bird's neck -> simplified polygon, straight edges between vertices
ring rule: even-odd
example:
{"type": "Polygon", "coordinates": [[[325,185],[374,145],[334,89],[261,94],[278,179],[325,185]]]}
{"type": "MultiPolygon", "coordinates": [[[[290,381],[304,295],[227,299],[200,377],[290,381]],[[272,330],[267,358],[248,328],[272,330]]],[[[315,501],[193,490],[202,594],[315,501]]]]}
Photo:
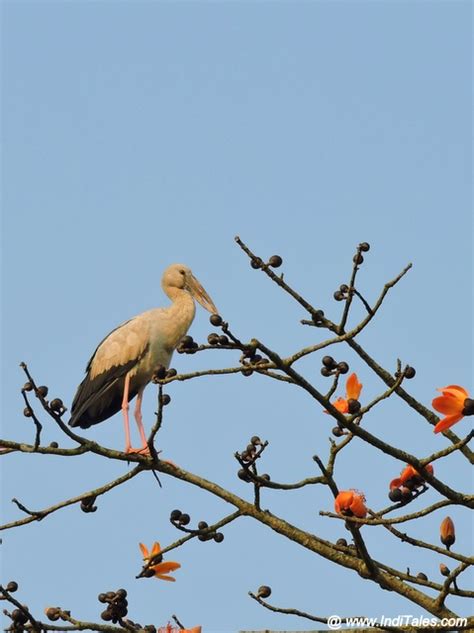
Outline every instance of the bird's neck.
{"type": "Polygon", "coordinates": [[[167,309],[170,321],[173,325],[170,331],[170,335],[173,340],[169,341],[174,349],[186,334],[193,321],[195,314],[195,303],[191,295],[186,290],[175,288],[171,288],[167,293],[172,303],[167,309]]]}

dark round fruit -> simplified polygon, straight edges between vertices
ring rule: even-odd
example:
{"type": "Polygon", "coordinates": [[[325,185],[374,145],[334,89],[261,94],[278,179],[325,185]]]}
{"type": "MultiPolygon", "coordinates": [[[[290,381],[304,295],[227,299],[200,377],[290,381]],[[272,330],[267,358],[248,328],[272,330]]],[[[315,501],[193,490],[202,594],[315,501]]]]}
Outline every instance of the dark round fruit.
{"type": "Polygon", "coordinates": [[[313,321],[316,322],[320,322],[324,317],[324,311],[319,309],[320,310],[316,310],[313,315],[313,321]]]}
{"type": "MultiPolygon", "coordinates": [[[[145,625],[144,630],[145,630],[149,633],[157,633],[157,629],[156,628],[154,625],[145,625]]],[[[139,628],[141,627],[136,627],[139,628]]]]}
{"type": "Polygon", "coordinates": [[[182,513],[179,509],[174,509],[170,514],[170,520],[173,521],[177,521],[181,517],[182,513]]]}
{"type": "Polygon", "coordinates": [[[449,576],[450,574],[451,573],[449,568],[443,563],[441,563],[439,567],[440,571],[440,573],[444,576],[449,576]]]}
{"type": "Polygon", "coordinates": [[[169,394],[162,394],[161,397],[161,402],[162,406],[166,406],[167,405],[171,402],[171,398],[169,394]]]}
{"type": "Polygon", "coordinates": [[[219,532],[216,532],[213,537],[213,538],[216,543],[220,543],[223,542],[224,538],[224,534],[219,532]]]}
{"type": "Polygon", "coordinates": [[[29,381],[27,381],[24,385],[22,389],[24,391],[29,392],[33,390],[33,384],[29,381]]]}
{"type": "Polygon", "coordinates": [[[209,527],[207,522],[205,521],[200,521],[198,524],[198,528],[199,530],[203,530],[209,527]]]}
{"type": "Polygon", "coordinates": [[[104,593],[100,593],[98,596],[98,598],[99,602],[104,603],[108,602],[107,601],[106,594],[104,593]]]}
{"type": "Polygon", "coordinates": [[[23,411],[23,415],[26,417],[32,417],[32,411],[30,407],[25,407],[23,411]]]}
{"type": "Polygon", "coordinates": [[[337,301],[341,301],[345,299],[345,298],[343,294],[340,290],[338,290],[333,293],[333,298],[337,301]]]}
{"type": "Polygon", "coordinates": [[[252,436],[251,440],[249,441],[255,446],[261,444],[261,438],[260,440],[259,436],[252,436]]]}
{"type": "Polygon", "coordinates": [[[59,443],[54,441],[49,444],[50,449],[51,448],[55,448],[55,449],[59,448],[59,443]]]}
{"type": "Polygon", "coordinates": [[[389,493],[388,495],[390,500],[394,502],[399,502],[402,498],[402,493],[400,489],[398,488],[393,488],[389,493]]]}
{"type": "Polygon", "coordinates": [[[184,526],[189,524],[191,519],[190,518],[189,514],[185,513],[183,515],[182,513],[179,519],[179,523],[184,526]]]}
{"type": "Polygon", "coordinates": [[[10,581],[6,586],[6,591],[13,593],[17,591],[18,589],[18,583],[15,581],[10,581]]]}
{"type": "Polygon", "coordinates": [[[210,333],[207,339],[209,344],[212,345],[217,345],[219,342],[219,335],[215,333],[210,333]]]}
{"type": "Polygon", "coordinates": [[[11,615],[13,620],[18,624],[24,624],[28,621],[28,617],[23,611],[19,609],[14,609],[16,610],[13,610],[11,615]]]}
{"type": "Polygon", "coordinates": [[[269,474],[267,473],[262,473],[264,474],[260,475],[260,478],[265,481],[270,481],[271,479],[269,474]]]}
{"type": "Polygon", "coordinates": [[[177,371],[175,368],[171,368],[167,370],[166,374],[166,378],[171,378],[177,375],[177,371]]]}
{"type": "Polygon", "coordinates": [[[246,482],[250,482],[251,480],[246,470],[244,469],[240,469],[237,474],[239,478],[240,479],[246,482]]]}
{"type": "Polygon", "coordinates": [[[192,337],[188,335],[186,335],[181,339],[180,346],[184,349],[191,348],[193,345],[194,341],[192,337]]]}
{"type": "Polygon", "coordinates": [[[268,586],[260,586],[257,593],[258,597],[263,598],[268,598],[271,594],[271,588],[268,586]]]}
{"type": "Polygon", "coordinates": [[[337,369],[340,374],[346,374],[349,370],[349,366],[347,362],[343,361],[337,364],[337,369]]]}
{"type": "Polygon", "coordinates": [[[419,572],[416,577],[419,579],[424,581],[428,581],[428,578],[426,574],[422,572],[419,572]]]}
{"type": "Polygon", "coordinates": [[[155,574],[154,570],[150,568],[149,568],[143,572],[143,576],[149,578],[154,576],[155,574]]]}
{"type": "Polygon", "coordinates": [[[412,498],[412,491],[407,488],[404,488],[400,489],[402,494],[401,500],[404,504],[405,503],[409,502],[412,498]]]}
{"type": "Polygon", "coordinates": [[[199,534],[198,536],[198,540],[202,542],[204,542],[208,540],[207,538],[207,534],[199,534]]]}
{"type": "Polygon", "coordinates": [[[107,609],[103,611],[100,616],[102,620],[107,621],[111,621],[113,616],[112,617],[112,613],[107,609]]]}
{"type": "Polygon", "coordinates": [[[345,431],[338,426],[334,426],[332,430],[332,434],[337,437],[341,437],[341,436],[345,435],[345,431]]]}
{"type": "Polygon", "coordinates": [[[323,366],[320,371],[321,374],[325,377],[330,377],[332,374],[332,370],[327,367],[325,367],[323,366]]]}
{"type": "Polygon", "coordinates": [[[407,366],[404,373],[404,377],[407,379],[413,379],[416,374],[416,369],[410,366],[407,366]]]}
{"type": "Polygon", "coordinates": [[[241,458],[243,461],[247,461],[251,460],[251,456],[247,451],[243,451],[241,454],[241,458]]]}
{"type": "Polygon", "coordinates": [[[229,344],[229,340],[227,336],[225,335],[221,335],[218,337],[218,341],[220,345],[227,345],[229,344]]]}
{"type": "Polygon", "coordinates": [[[363,243],[359,244],[359,250],[364,252],[368,252],[370,250],[370,246],[369,243],[365,242],[361,242],[363,243]]]}
{"type": "Polygon", "coordinates": [[[354,414],[358,412],[361,408],[361,405],[359,401],[354,399],[349,399],[348,402],[348,410],[349,414],[354,414]]]}
{"type": "Polygon", "coordinates": [[[45,610],[45,614],[49,620],[53,621],[57,621],[59,618],[59,609],[56,607],[50,607],[46,609],[45,610]]]}
{"type": "Polygon", "coordinates": [[[262,267],[263,262],[262,262],[261,258],[257,257],[255,257],[251,259],[250,264],[253,269],[258,269],[262,267]]]}
{"type": "Polygon", "coordinates": [[[48,392],[48,387],[43,385],[44,386],[39,386],[37,389],[37,395],[43,398],[44,398],[47,396],[48,392]]]}
{"type": "Polygon", "coordinates": [[[167,371],[165,367],[163,365],[159,365],[155,370],[154,374],[156,377],[157,378],[161,380],[165,378],[166,376],[167,371]]]}
{"type": "Polygon", "coordinates": [[[253,443],[251,443],[247,445],[246,450],[247,453],[251,454],[255,452],[255,447],[253,443]]]}
{"type": "Polygon", "coordinates": [[[242,375],[247,377],[253,374],[253,369],[249,367],[244,367],[241,371],[242,375]]]}
{"type": "Polygon", "coordinates": [[[362,255],[363,254],[357,253],[353,258],[353,262],[357,265],[359,265],[363,263],[364,259],[362,255]]]}
{"type": "Polygon", "coordinates": [[[334,358],[331,356],[327,355],[322,358],[322,365],[330,369],[334,368],[336,364],[334,358]]]}
{"type": "Polygon", "coordinates": [[[349,286],[345,284],[341,284],[339,290],[343,293],[347,293],[349,290],[349,286]]]}
{"type": "Polygon", "coordinates": [[[121,588],[122,589],[118,589],[116,593],[116,596],[121,599],[125,599],[127,596],[127,592],[125,589],[121,588]]]}
{"type": "Polygon", "coordinates": [[[274,255],[270,257],[268,262],[271,267],[277,268],[282,265],[283,261],[281,257],[278,255],[274,255]]]}
{"type": "Polygon", "coordinates": [[[222,323],[222,319],[220,315],[216,314],[212,314],[209,319],[211,324],[216,327],[220,326],[222,323]]]}
{"type": "Polygon", "coordinates": [[[347,540],[344,538],[340,538],[336,541],[336,545],[342,546],[346,546],[347,548],[347,540]]]}
{"type": "Polygon", "coordinates": [[[467,416],[474,415],[474,400],[470,398],[466,398],[464,401],[464,407],[462,411],[462,415],[467,416]]]}
{"type": "Polygon", "coordinates": [[[58,412],[58,413],[62,411],[64,407],[63,402],[60,398],[54,398],[50,403],[50,407],[52,411],[58,412]]]}

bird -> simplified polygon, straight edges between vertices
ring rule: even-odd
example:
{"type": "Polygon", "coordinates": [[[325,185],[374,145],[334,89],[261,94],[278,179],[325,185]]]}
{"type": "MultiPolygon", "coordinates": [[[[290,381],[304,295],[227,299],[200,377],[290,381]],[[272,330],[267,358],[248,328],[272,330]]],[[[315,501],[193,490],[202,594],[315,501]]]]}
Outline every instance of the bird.
{"type": "Polygon", "coordinates": [[[195,314],[195,300],[212,314],[218,314],[217,308],[189,267],[183,264],[171,264],[163,273],[161,287],[172,303],[167,307],[148,310],[123,323],[110,332],[98,345],[87,364],[85,377],[77,389],[71,408],[70,426],[85,429],[108,419],[122,409],[125,433],[125,453],[150,454],[142,420],[141,408],[144,389],[150,383],[159,365],[168,368],[174,351],[192,324],[195,314]],[[134,416],[142,443],[141,449],[131,447],[129,420],[129,402],[136,397],[134,416]]]}

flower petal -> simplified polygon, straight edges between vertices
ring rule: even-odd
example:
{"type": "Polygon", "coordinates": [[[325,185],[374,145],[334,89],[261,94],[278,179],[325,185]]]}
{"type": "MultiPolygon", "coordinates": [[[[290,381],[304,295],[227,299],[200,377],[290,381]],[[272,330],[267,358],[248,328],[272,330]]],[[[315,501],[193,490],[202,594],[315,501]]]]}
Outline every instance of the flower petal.
{"type": "Polygon", "coordinates": [[[353,491],[349,490],[350,491],[343,491],[338,494],[335,500],[335,509],[336,513],[340,513],[344,510],[348,509],[353,500],[354,495],[353,491]]]}
{"type": "Polygon", "coordinates": [[[173,577],[159,574],[155,574],[155,578],[171,582],[176,582],[176,579],[173,577]]]}
{"type": "Polygon", "coordinates": [[[400,478],[396,478],[392,480],[389,485],[389,489],[392,490],[392,489],[400,487],[402,485],[402,481],[400,478]]]}
{"type": "Polygon", "coordinates": [[[143,543],[139,543],[139,546],[143,555],[143,558],[146,559],[150,556],[149,555],[148,549],[143,543]]]}
{"type": "Polygon", "coordinates": [[[352,373],[348,378],[346,384],[346,391],[347,399],[353,399],[358,400],[363,386],[358,380],[356,373],[352,373]]]}
{"type": "Polygon", "coordinates": [[[463,407],[464,400],[460,401],[457,397],[443,395],[433,399],[432,404],[433,408],[437,411],[444,414],[450,415],[454,414],[458,414],[462,411],[463,407]]]}
{"type": "Polygon", "coordinates": [[[179,563],[171,561],[166,561],[153,566],[152,567],[152,568],[156,574],[157,573],[161,574],[165,573],[165,574],[180,568],[181,566],[179,563]]]}
{"type": "Polygon", "coordinates": [[[445,392],[461,392],[464,396],[465,397],[469,397],[469,393],[468,392],[464,387],[457,385],[447,385],[449,386],[438,389],[438,391],[445,392]]]}
{"type": "Polygon", "coordinates": [[[332,403],[333,405],[339,412],[344,413],[348,413],[348,404],[347,400],[341,397],[340,396],[337,400],[332,403]]]}
{"type": "Polygon", "coordinates": [[[159,554],[161,550],[160,543],[155,541],[153,545],[152,550],[150,556],[150,558],[152,558],[159,554]]]}
{"type": "Polygon", "coordinates": [[[365,505],[363,496],[359,495],[354,495],[353,503],[349,506],[354,515],[360,518],[364,518],[367,513],[367,509],[365,505]]]}
{"type": "Polygon", "coordinates": [[[438,433],[448,429],[463,418],[464,416],[460,414],[456,414],[454,415],[448,415],[443,419],[438,422],[434,428],[434,433],[438,433]]]}

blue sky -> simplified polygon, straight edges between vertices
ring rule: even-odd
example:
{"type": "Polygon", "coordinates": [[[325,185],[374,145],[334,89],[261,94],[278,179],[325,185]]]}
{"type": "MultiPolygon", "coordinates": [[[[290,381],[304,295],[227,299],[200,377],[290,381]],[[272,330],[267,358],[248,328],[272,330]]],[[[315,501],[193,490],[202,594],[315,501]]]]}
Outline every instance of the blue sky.
{"type": "MultiPolygon", "coordinates": [[[[472,389],[471,4],[467,2],[2,2],[2,126],[3,134],[2,235],[3,437],[32,440],[32,429],[22,414],[20,361],[27,360],[36,378],[69,405],[94,346],[113,326],[146,309],[165,304],[159,277],[168,263],[188,263],[240,338],[258,337],[284,355],[321,339],[321,332],[299,326],[302,310],[260,274],[252,270],[232,239],[238,233],[262,258],[278,252],[284,259],[285,278],[335,319],[340,308],[331,295],[348,278],[354,246],[363,239],[373,245],[360,276],[360,289],[370,298],[410,260],[415,264],[361,340],[374,357],[391,369],[398,357],[418,368],[409,390],[428,405],[436,387],[455,382],[472,389]]],[[[247,519],[226,528],[224,544],[190,542],[173,557],[182,563],[175,584],[133,579],[140,566],[138,542],[167,544],[179,536],[167,520],[175,506],[191,514],[193,521],[218,519],[233,510],[198,490],[163,477],[163,490],[145,475],[102,499],[96,514],[84,514],[76,507],[3,535],[2,577],[20,582],[21,596],[36,612],[53,603],[69,609],[80,619],[99,619],[98,592],[124,586],[130,591],[130,618],[160,626],[175,612],[186,625],[203,624],[205,632],[264,628],[307,629],[307,622],[266,612],[246,595],[262,583],[272,585],[274,603],[326,615],[419,613],[413,606],[306,552],[247,519]]],[[[173,385],[159,444],[168,458],[245,496],[251,493],[237,477],[233,455],[255,433],[270,441],[264,468],[281,482],[315,474],[311,455],[326,454],[331,423],[303,393],[258,377],[231,376],[173,385]]],[[[36,510],[122,475],[125,466],[86,456],[69,459],[9,455],[2,461],[3,522],[20,516],[9,500],[14,496],[36,510]]],[[[338,485],[363,489],[372,508],[386,506],[386,486],[403,465],[354,441],[339,464],[338,485]]],[[[366,421],[368,429],[422,457],[447,444],[399,401],[388,401],[366,421]]],[[[332,539],[345,535],[343,527],[317,514],[333,505],[327,490],[317,489],[265,495],[264,505],[306,529],[332,539]]],[[[388,563],[423,571],[438,582],[439,558],[393,541],[375,530],[366,537],[374,555],[388,563]]],[[[175,357],[172,364],[180,371],[237,364],[234,353],[213,353],[175,357]]],[[[468,490],[471,474],[463,460],[453,455],[436,470],[456,489],[468,490]]],[[[119,416],[89,431],[90,438],[121,449],[122,423],[119,416]]],[[[337,351],[360,376],[367,399],[383,387],[348,350],[337,351]]],[[[440,513],[410,526],[410,534],[437,543],[440,513]]],[[[459,551],[468,551],[471,525],[465,513],[454,508],[459,551]]],[[[201,342],[210,330],[207,315],[199,309],[190,333],[201,342]]],[[[319,357],[302,363],[304,373],[322,387],[319,357]]],[[[149,387],[144,405],[146,427],[152,423],[156,393],[149,387]]],[[[46,425],[44,440],[62,440],[52,425],[46,425]]],[[[453,599],[448,605],[464,614],[469,609],[453,599]]],[[[457,427],[461,436],[468,431],[469,419],[457,427]]],[[[438,496],[431,490],[423,499],[433,503],[438,496]]]]}

